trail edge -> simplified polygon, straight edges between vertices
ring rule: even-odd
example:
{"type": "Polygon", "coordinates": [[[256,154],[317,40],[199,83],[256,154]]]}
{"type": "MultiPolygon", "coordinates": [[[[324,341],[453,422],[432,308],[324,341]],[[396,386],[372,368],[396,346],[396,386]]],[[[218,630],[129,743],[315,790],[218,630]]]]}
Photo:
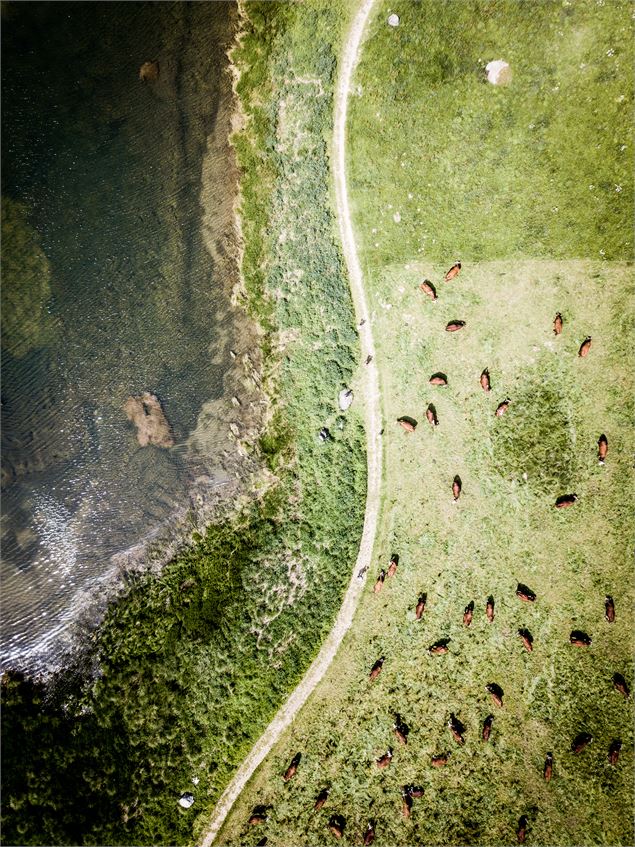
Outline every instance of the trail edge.
{"type": "Polygon", "coordinates": [[[372,361],[367,365],[363,365],[366,377],[363,387],[366,402],[365,419],[367,442],[367,495],[363,531],[356,563],[341,607],[334,625],[317,656],[301,681],[267,727],[237,771],[216,804],[209,827],[200,843],[200,847],[211,847],[233,805],[251,777],[296,715],[327,671],[352,621],[365,581],[356,577],[359,571],[370,568],[380,504],[382,464],[380,391],[369,313],[351,220],[348,200],[345,159],[347,105],[352,76],[356,65],[364,30],[375,0],[364,0],[354,19],[346,40],[340,66],[335,101],[333,147],[333,174],[335,187],[336,207],[343,252],[348,271],[349,282],[359,328],[363,362],[371,355],[372,361]]]}

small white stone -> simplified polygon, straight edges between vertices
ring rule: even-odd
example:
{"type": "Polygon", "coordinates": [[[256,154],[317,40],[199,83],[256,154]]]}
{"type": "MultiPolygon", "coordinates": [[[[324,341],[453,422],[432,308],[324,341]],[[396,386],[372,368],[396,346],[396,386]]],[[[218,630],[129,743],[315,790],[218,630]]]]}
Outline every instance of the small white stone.
{"type": "Polygon", "coordinates": [[[511,69],[508,63],[501,59],[489,62],[486,67],[487,77],[489,82],[494,85],[507,85],[511,82],[512,76],[511,69]]]}
{"type": "Polygon", "coordinates": [[[393,215],[393,219],[395,223],[400,223],[401,219],[401,216],[399,212],[397,212],[393,215]]]}
{"type": "Polygon", "coordinates": [[[400,24],[400,20],[398,15],[393,13],[388,17],[387,21],[388,25],[392,27],[396,27],[400,24]]]}
{"type": "Polygon", "coordinates": [[[180,798],[178,802],[181,807],[187,809],[193,805],[194,801],[194,796],[190,793],[184,793],[180,798]]]}

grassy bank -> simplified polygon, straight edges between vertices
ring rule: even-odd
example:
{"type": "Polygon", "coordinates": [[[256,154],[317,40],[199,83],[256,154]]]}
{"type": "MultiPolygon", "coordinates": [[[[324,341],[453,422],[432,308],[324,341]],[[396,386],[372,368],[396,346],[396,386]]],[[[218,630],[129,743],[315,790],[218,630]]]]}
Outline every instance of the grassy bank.
{"type": "Polygon", "coordinates": [[[310,662],[331,625],[349,577],[361,531],[365,490],[364,434],[356,407],[343,415],[337,408],[338,391],[351,383],[358,353],[353,313],[330,212],[327,140],[331,132],[332,94],[341,21],[336,12],[318,3],[299,6],[248,3],[243,39],[233,58],[241,72],[238,90],[248,121],[234,142],[243,173],[241,214],[245,243],[243,269],[248,307],[266,329],[263,342],[268,359],[264,380],[273,407],[270,425],[255,450],[274,475],[263,495],[245,498],[237,512],[211,527],[157,577],[146,575],[133,578],[127,596],[112,606],[94,644],[101,675],[93,686],[59,681],[57,701],[40,688],[13,677],[3,682],[4,842],[19,844],[178,844],[190,842],[235,769],[310,662]],[[195,794],[194,807],[183,811],[176,802],[186,790],[195,794]],[[324,425],[332,436],[325,444],[317,436],[324,425]]]}
{"type": "Polygon", "coordinates": [[[625,4],[438,3],[392,7],[402,18],[396,30],[386,26],[388,4],[378,6],[356,77],[361,91],[350,103],[349,168],[385,405],[386,491],[377,551],[377,570],[399,553],[398,573],[375,596],[371,579],[346,642],[326,678],[240,798],[221,834],[221,843],[335,844],[326,824],[333,813],[345,816],[344,844],[359,843],[372,819],[378,844],[515,844],[519,817],[528,815],[527,843],[561,845],[632,844],[633,706],[611,686],[614,672],[633,677],[632,509],[633,377],[630,354],[633,342],[632,197],[630,8],[625,4]],[[510,62],[515,79],[508,89],[487,85],[483,65],[501,56],[510,62]],[[401,787],[411,782],[425,787],[408,820],[402,816],[401,787]],[[456,745],[446,724],[453,711],[466,726],[465,746],[456,745]],[[407,747],[400,745],[391,729],[397,712],[410,728],[407,747]],[[268,806],[268,822],[252,830],[246,822],[256,804],[268,806]],[[285,784],[281,776],[295,752],[304,754],[296,778],[285,784]],[[571,753],[572,739],[581,731],[591,732],[594,741],[580,754],[571,753]],[[578,628],[593,637],[590,648],[571,647],[568,634],[578,628]],[[504,689],[504,708],[495,707],[484,686],[494,681],[504,689]],[[597,439],[605,432],[611,446],[605,467],[597,463],[597,439]],[[552,507],[557,496],[576,491],[577,503],[563,512],[552,507]],[[612,594],[619,614],[612,625],[604,619],[604,595],[612,594]],[[535,604],[522,603],[514,593],[519,581],[537,593],[535,604]],[[617,766],[608,764],[608,745],[618,737],[624,746],[617,766]],[[458,279],[444,284],[443,274],[457,258],[464,264],[458,279]],[[450,638],[448,654],[432,656],[427,648],[440,638],[450,638]],[[417,288],[426,276],[438,287],[434,303],[417,288]],[[367,673],[380,655],[386,657],[380,677],[370,685],[367,673]],[[551,750],[555,762],[552,782],[543,781],[543,762],[551,750]],[[434,388],[427,380],[437,370],[448,374],[448,387],[434,388]],[[428,403],[435,404],[440,426],[431,429],[424,416],[428,403]],[[421,592],[428,594],[423,619],[416,622],[413,609],[421,592]],[[315,813],[312,805],[323,787],[331,789],[325,808],[315,813]],[[395,422],[405,414],[420,422],[408,435],[395,422]],[[373,762],[392,746],[392,766],[380,771],[373,762]],[[535,649],[526,653],[517,629],[530,629],[535,649]],[[490,742],[480,740],[486,715],[495,714],[490,742]],[[456,473],[462,478],[463,492],[454,504],[450,485],[456,473]],[[491,373],[492,392],[483,392],[478,378],[486,366],[491,373]],[[588,358],[579,358],[578,347],[587,334],[594,339],[588,358]],[[488,624],[484,605],[489,594],[495,597],[495,620],[488,624]],[[564,317],[564,333],[555,338],[551,324],[557,311],[564,317]],[[445,769],[431,766],[433,754],[451,753],[445,769]],[[464,607],[475,602],[473,625],[463,626],[464,607]],[[447,322],[465,320],[460,333],[444,332],[447,322]],[[511,401],[505,417],[493,413],[507,396],[511,401]]]}

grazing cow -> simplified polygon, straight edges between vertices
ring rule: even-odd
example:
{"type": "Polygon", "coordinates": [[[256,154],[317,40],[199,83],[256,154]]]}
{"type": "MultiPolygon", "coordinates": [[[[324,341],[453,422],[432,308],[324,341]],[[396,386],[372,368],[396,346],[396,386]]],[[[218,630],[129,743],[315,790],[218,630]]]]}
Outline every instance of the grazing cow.
{"type": "Polygon", "coordinates": [[[503,707],[503,699],[504,693],[502,688],[496,683],[490,683],[486,685],[486,689],[490,694],[492,698],[494,703],[499,707],[503,707]]]}
{"type": "Polygon", "coordinates": [[[531,633],[525,628],[518,629],[518,636],[520,637],[527,652],[532,652],[533,648],[533,637],[531,633]]]}
{"type": "Polygon", "coordinates": [[[526,834],[526,830],[528,825],[528,820],[526,816],[522,815],[519,819],[517,831],[517,840],[519,844],[525,843],[526,834]]]}
{"type": "Polygon", "coordinates": [[[375,836],[375,832],[373,822],[369,821],[367,829],[363,841],[364,847],[367,847],[373,843],[375,836]]]}
{"type": "Polygon", "coordinates": [[[578,353],[579,357],[586,357],[590,351],[592,340],[590,336],[587,336],[580,346],[578,353]]]}
{"type": "Polygon", "coordinates": [[[433,766],[438,768],[446,766],[448,763],[449,755],[451,754],[441,754],[432,756],[431,762],[433,766]]]}
{"type": "Polygon", "coordinates": [[[459,719],[452,713],[448,722],[448,726],[450,729],[453,737],[457,744],[462,745],[464,744],[464,737],[465,727],[459,719]]]}
{"type": "Polygon", "coordinates": [[[609,595],[606,595],[605,600],[605,617],[608,623],[613,623],[615,620],[615,609],[613,597],[609,595]]]}
{"type": "Polygon", "coordinates": [[[327,800],[329,795],[329,791],[327,788],[323,788],[318,795],[315,802],[314,806],[314,810],[317,811],[321,810],[325,804],[327,800]]]}
{"type": "Polygon", "coordinates": [[[485,392],[489,392],[491,389],[491,385],[490,376],[488,368],[485,368],[482,372],[480,376],[480,384],[482,388],[485,392]]]}
{"type": "Polygon", "coordinates": [[[456,501],[458,500],[461,493],[462,487],[462,482],[459,476],[457,474],[454,478],[452,485],[453,500],[456,501]]]}
{"type": "Polygon", "coordinates": [[[464,608],[463,621],[464,626],[468,627],[471,625],[473,617],[474,604],[473,600],[464,608]]]}
{"type": "Polygon", "coordinates": [[[385,660],[384,655],[376,661],[372,667],[371,671],[369,675],[369,679],[372,683],[372,681],[376,680],[382,669],[383,664],[385,660]]]}
{"type": "Polygon", "coordinates": [[[609,748],[608,760],[611,765],[617,765],[622,744],[621,740],[615,739],[611,744],[609,748]]]}
{"type": "Polygon", "coordinates": [[[376,594],[380,592],[384,582],[386,575],[385,570],[381,569],[373,590],[376,594]]]}
{"type": "Polygon", "coordinates": [[[490,623],[493,622],[495,616],[494,612],[495,602],[493,596],[490,595],[487,600],[486,607],[486,613],[487,619],[490,623]]]}
{"type": "Polygon", "coordinates": [[[439,640],[429,647],[428,650],[431,654],[446,654],[449,650],[448,643],[449,645],[450,639],[449,638],[445,638],[439,640]]]}
{"type": "Polygon", "coordinates": [[[413,803],[412,795],[409,793],[408,786],[404,786],[402,790],[402,814],[404,818],[410,818],[411,811],[413,803]]]}
{"type": "Polygon", "coordinates": [[[494,716],[490,714],[485,719],[483,723],[482,732],[482,740],[486,742],[489,740],[491,734],[491,730],[494,718],[494,716]]]}
{"type": "Polygon", "coordinates": [[[495,416],[500,417],[505,414],[511,401],[508,399],[506,399],[500,403],[497,408],[495,412],[495,416]]]}
{"type": "Polygon", "coordinates": [[[438,426],[438,422],[439,423],[435,406],[433,404],[429,404],[426,410],[426,417],[429,423],[433,427],[438,426]]]}
{"type": "Polygon", "coordinates": [[[455,332],[460,330],[466,326],[466,322],[461,320],[453,320],[448,323],[445,328],[447,332],[455,332]]]}
{"type": "Polygon", "coordinates": [[[432,375],[429,380],[429,384],[440,386],[447,386],[447,378],[445,374],[439,372],[432,375]]]}
{"type": "Polygon", "coordinates": [[[573,494],[562,495],[558,497],[554,505],[557,508],[566,508],[572,506],[577,500],[577,496],[574,492],[573,494]]]}
{"type": "Polygon", "coordinates": [[[426,603],[427,599],[427,594],[424,593],[419,596],[415,610],[415,616],[416,620],[420,620],[425,610],[426,603]]]}
{"type": "Polygon", "coordinates": [[[264,847],[268,844],[268,840],[267,836],[262,837],[259,842],[258,841],[256,847],[264,847]]]}
{"type": "Polygon", "coordinates": [[[607,437],[604,433],[599,436],[598,442],[598,461],[599,465],[604,465],[605,461],[608,451],[608,441],[607,437]]]}
{"type": "Polygon", "coordinates": [[[630,694],[630,690],[628,685],[623,675],[616,672],[613,676],[613,680],[612,678],[614,688],[626,698],[628,698],[630,694]]]}
{"type": "Polygon", "coordinates": [[[383,755],[375,760],[375,763],[378,769],[383,769],[389,766],[393,757],[392,748],[388,748],[387,752],[383,755]]]}
{"type": "Polygon", "coordinates": [[[562,314],[558,312],[555,317],[553,323],[553,331],[556,336],[562,334],[563,324],[562,314]]]}
{"type": "Polygon", "coordinates": [[[433,300],[437,300],[437,294],[435,288],[432,283],[428,280],[424,280],[420,285],[420,289],[429,297],[433,300]]]}
{"type": "Polygon", "coordinates": [[[293,778],[297,772],[297,768],[301,760],[302,756],[300,752],[299,752],[294,755],[292,760],[283,777],[284,781],[286,782],[293,778]]]}
{"type": "Polygon", "coordinates": [[[586,633],[582,631],[578,630],[573,630],[570,635],[570,642],[573,646],[580,647],[588,647],[591,645],[592,641],[591,637],[586,633]]]}
{"type": "Polygon", "coordinates": [[[328,824],[328,828],[336,838],[341,839],[344,831],[345,824],[345,820],[342,815],[334,814],[329,820],[328,824]]]}
{"type": "Polygon", "coordinates": [[[536,594],[527,586],[521,583],[518,583],[515,594],[523,601],[526,602],[534,602],[536,599],[536,594]]]}
{"type": "Polygon", "coordinates": [[[398,565],[399,561],[399,557],[397,554],[393,554],[391,557],[387,573],[387,577],[389,578],[395,575],[398,565]]]}
{"type": "Polygon", "coordinates": [[[451,280],[458,275],[461,269],[461,262],[457,261],[448,271],[445,275],[444,279],[446,282],[451,280]]]}
{"type": "Polygon", "coordinates": [[[553,770],[553,754],[549,751],[546,756],[544,765],[543,774],[544,779],[547,783],[551,781],[553,770]]]}
{"type": "Polygon", "coordinates": [[[262,824],[266,822],[268,818],[266,806],[259,805],[254,808],[251,816],[248,821],[248,825],[253,826],[262,824]]]}
{"type": "Polygon", "coordinates": [[[412,419],[405,417],[401,417],[397,421],[406,432],[414,432],[418,423],[412,419]]]}
{"type": "Polygon", "coordinates": [[[593,739],[592,735],[587,732],[583,731],[576,736],[572,742],[571,747],[572,752],[576,754],[582,751],[593,739]]]}
{"type": "Polygon", "coordinates": [[[421,786],[416,786],[413,784],[407,785],[409,786],[404,786],[404,788],[412,798],[416,799],[420,798],[424,796],[424,788],[421,786]]]}
{"type": "Polygon", "coordinates": [[[368,355],[365,361],[366,366],[367,365],[370,364],[373,358],[372,355],[368,355]]]}
{"type": "Polygon", "coordinates": [[[403,722],[399,714],[395,714],[395,721],[393,726],[394,732],[397,738],[401,744],[406,745],[409,732],[409,726],[403,722]]]}

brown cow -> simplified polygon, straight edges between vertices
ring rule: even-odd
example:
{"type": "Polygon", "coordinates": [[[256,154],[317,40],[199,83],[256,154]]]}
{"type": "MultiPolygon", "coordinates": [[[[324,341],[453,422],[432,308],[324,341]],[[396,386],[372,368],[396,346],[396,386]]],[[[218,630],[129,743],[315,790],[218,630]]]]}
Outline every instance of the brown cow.
{"type": "Polygon", "coordinates": [[[450,729],[453,737],[457,744],[462,745],[464,744],[464,737],[465,727],[459,719],[452,713],[448,722],[448,726],[450,729]]]}
{"type": "Polygon", "coordinates": [[[406,432],[414,432],[418,423],[412,419],[406,417],[403,417],[396,420],[406,432]]]}
{"type": "Polygon", "coordinates": [[[464,626],[468,627],[471,625],[473,617],[474,604],[473,600],[464,608],[463,621],[464,626]]]}
{"type": "Polygon", "coordinates": [[[586,357],[590,351],[592,340],[590,336],[587,336],[580,346],[578,353],[579,357],[586,357]]]}
{"type": "Polygon", "coordinates": [[[480,384],[483,390],[487,392],[491,391],[491,385],[490,376],[488,368],[485,368],[482,372],[480,376],[480,384]]]}
{"type": "Polygon", "coordinates": [[[429,647],[428,650],[431,654],[446,654],[449,650],[448,643],[449,645],[450,639],[449,638],[445,638],[439,640],[429,647]]]}
{"type": "Polygon", "coordinates": [[[381,569],[376,582],[373,590],[376,594],[380,592],[384,582],[386,575],[385,570],[381,569]]]}
{"type": "Polygon", "coordinates": [[[371,671],[369,675],[369,679],[372,683],[372,681],[376,680],[382,669],[383,664],[385,660],[384,655],[376,661],[372,667],[371,671]]]}
{"type": "Polygon", "coordinates": [[[491,730],[494,718],[494,716],[490,714],[485,719],[483,723],[482,732],[482,740],[486,742],[489,740],[491,734],[491,730]]]}
{"type": "Polygon", "coordinates": [[[461,262],[457,261],[448,271],[445,275],[444,279],[446,282],[451,280],[458,275],[461,269],[461,262]]]}
{"type": "Polygon", "coordinates": [[[429,423],[432,427],[436,427],[439,423],[435,406],[433,404],[429,404],[426,410],[426,417],[429,423]]]}
{"type": "Polygon", "coordinates": [[[364,847],[367,847],[373,843],[375,836],[375,831],[374,827],[373,822],[369,821],[367,829],[363,841],[364,847]]]}
{"type": "Polygon", "coordinates": [[[562,314],[558,312],[555,317],[553,323],[553,331],[556,336],[562,334],[563,324],[562,314]]]}
{"type": "Polygon", "coordinates": [[[606,595],[605,600],[605,617],[608,623],[613,623],[615,620],[615,609],[613,597],[609,595],[606,595]]]}
{"type": "Polygon", "coordinates": [[[628,685],[623,675],[616,672],[613,676],[612,682],[615,689],[625,697],[623,698],[628,698],[630,694],[630,690],[628,685]]]}
{"type": "Polygon", "coordinates": [[[580,647],[588,647],[591,645],[592,641],[591,637],[586,633],[582,631],[578,630],[573,630],[570,635],[570,642],[573,646],[580,647]]]}
{"type": "Polygon", "coordinates": [[[459,476],[457,474],[454,478],[452,485],[453,500],[456,501],[459,499],[461,493],[462,487],[462,482],[459,476]]]}
{"type": "Polygon", "coordinates": [[[495,412],[495,416],[500,417],[505,414],[508,408],[511,401],[508,398],[499,404],[495,412]]]}
{"type": "Polygon", "coordinates": [[[267,806],[259,805],[254,808],[251,816],[248,821],[248,825],[252,826],[259,825],[266,822],[268,818],[267,811],[267,806]]]}
{"type": "Polygon", "coordinates": [[[599,436],[598,442],[598,461],[599,465],[604,465],[605,461],[608,451],[608,441],[607,437],[604,433],[599,436]]]}
{"type": "Polygon", "coordinates": [[[416,620],[420,620],[425,610],[426,603],[427,599],[427,594],[423,593],[419,596],[415,610],[415,616],[416,620]]]}
{"type": "Polygon", "coordinates": [[[420,786],[416,786],[413,784],[407,785],[409,786],[404,786],[404,790],[407,790],[408,793],[412,798],[416,799],[420,798],[424,796],[424,788],[420,786]]]}
{"type": "Polygon", "coordinates": [[[429,384],[440,386],[447,386],[448,383],[446,375],[439,372],[432,375],[429,380],[429,384]]]}
{"type": "Polygon", "coordinates": [[[339,839],[342,837],[345,825],[345,820],[342,815],[335,814],[329,819],[328,826],[329,829],[335,837],[339,839]]]}
{"type": "Polygon", "coordinates": [[[455,332],[460,330],[466,326],[466,322],[461,320],[453,320],[448,323],[445,328],[447,332],[455,332]]]}
{"type": "Polygon", "coordinates": [[[493,596],[490,595],[487,600],[486,607],[486,613],[487,619],[490,623],[493,622],[495,615],[494,613],[495,603],[493,596]]]}
{"type": "Polygon", "coordinates": [[[321,810],[325,804],[327,799],[329,795],[329,791],[327,788],[323,788],[318,795],[314,806],[314,810],[317,811],[321,810]]]}
{"type": "Polygon", "coordinates": [[[519,844],[524,844],[526,836],[526,831],[528,824],[528,820],[526,816],[522,815],[519,820],[518,824],[517,833],[517,840],[519,844]]]}
{"type": "Polygon", "coordinates": [[[438,768],[443,767],[447,765],[450,754],[441,754],[432,756],[431,762],[433,766],[438,768]]]}
{"type": "Polygon", "coordinates": [[[388,748],[387,752],[383,755],[375,760],[375,763],[378,769],[383,769],[389,766],[393,757],[392,748],[388,748]]]}
{"type": "Polygon", "coordinates": [[[562,495],[558,497],[554,505],[557,508],[566,508],[572,506],[577,500],[577,494],[573,493],[573,494],[562,495]]]}
{"type": "Polygon", "coordinates": [[[615,765],[618,763],[620,751],[622,746],[621,740],[615,739],[611,744],[609,748],[608,760],[611,765],[615,765]]]}
{"type": "Polygon", "coordinates": [[[536,599],[536,594],[527,586],[521,583],[518,583],[515,594],[523,601],[526,602],[534,602],[536,599]]]}
{"type": "Polygon", "coordinates": [[[402,790],[402,814],[404,818],[410,818],[411,811],[413,803],[412,795],[409,793],[408,786],[404,786],[402,790]]]}
{"type": "Polygon", "coordinates": [[[496,683],[490,683],[486,685],[486,689],[490,694],[492,698],[494,703],[499,707],[503,707],[503,699],[504,693],[502,688],[496,683]]]}
{"type": "Polygon", "coordinates": [[[397,554],[393,554],[391,557],[387,573],[387,577],[389,578],[395,575],[398,565],[399,561],[399,557],[397,554]]]}
{"type": "Polygon", "coordinates": [[[544,779],[547,783],[551,781],[553,770],[553,754],[550,752],[548,752],[544,764],[543,775],[544,779]]]}
{"type": "Polygon", "coordinates": [[[520,637],[527,652],[532,652],[533,648],[533,637],[531,633],[526,628],[522,628],[518,630],[518,636],[520,637]]]}
{"type": "Polygon", "coordinates": [[[576,754],[582,751],[593,739],[592,735],[587,732],[581,732],[576,736],[572,742],[571,747],[572,752],[576,754]]]}
{"type": "Polygon", "coordinates": [[[292,760],[283,777],[284,781],[288,781],[295,776],[299,764],[303,755],[299,752],[294,755],[292,760]]]}
{"type": "Polygon", "coordinates": [[[395,721],[393,726],[394,732],[397,738],[402,745],[407,745],[407,738],[409,733],[409,729],[408,725],[404,723],[399,714],[395,714],[395,721]]]}
{"type": "Polygon", "coordinates": [[[431,282],[426,279],[420,285],[420,289],[429,297],[433,300],[437,300],[437,294],[435,288],[431,282]]]}

